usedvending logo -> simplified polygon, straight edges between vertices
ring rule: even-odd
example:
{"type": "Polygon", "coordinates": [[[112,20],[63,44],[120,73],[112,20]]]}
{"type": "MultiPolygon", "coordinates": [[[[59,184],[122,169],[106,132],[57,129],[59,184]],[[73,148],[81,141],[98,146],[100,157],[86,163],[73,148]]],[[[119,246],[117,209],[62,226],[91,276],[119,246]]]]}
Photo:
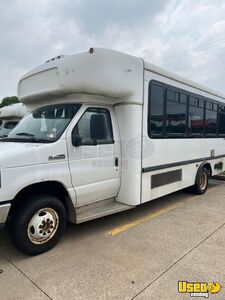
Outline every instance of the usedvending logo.
{"type": "Polygon", "coordinates": [[[210,283],[204,282],[193,282],[183,281],[179,281],[178,284],[178,292],[182,294],[187,293],[185,294],[189,293],[191,297],[200,297],[209,298],[209,295],[212,294],[216,294],[220,292],[221,288],[221,284],[218,282],[208,282],[210,283]]]}

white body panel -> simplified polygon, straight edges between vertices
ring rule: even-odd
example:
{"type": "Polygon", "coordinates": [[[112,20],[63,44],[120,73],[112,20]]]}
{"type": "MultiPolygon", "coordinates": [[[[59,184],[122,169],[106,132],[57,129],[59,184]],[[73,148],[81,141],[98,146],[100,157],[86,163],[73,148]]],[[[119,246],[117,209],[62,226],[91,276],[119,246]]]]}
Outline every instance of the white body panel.
{"type": "Polygon", "coordinates": [[[15,104],[3,107],[0,110],[0,120],[19,120],[25,116],[27,112],[27,110],[24,104],[20,103],[17,103],[15,104]]]}
{"type": "Polygon", "coordinates": [[[24,188],[35,183],[55,180],[62,183],[69,192],[75,205],[75,193],[72,186],[68,164],[68,157],[66,156],[64,160],[56,161],[50,161],[48,157],[62,153],[67,153],[65,137],[55,143],[51,144],[29,144],[1,142],[0,147],[1,159],[0,157],[1,180],[1,186],[4,187],[0,189],[0,199],[11,200],[24,188]]]}
{"type": "Polygon", "coordinates": [[[0,127],[0,136],[7,136],[10,132],[18,123],[27,113],[28,112],[26,107],[24,104],[20,103],[16,103],[11,105],[0,108],[0,120],[2,123],[0,127]]]}
{"type": "Polygon", "coordinates": [[[103,49],[96,49],[92,54],[88,53],[67,56],[49,62],[36,68],[22,77],[18,85],[18,96],[23,103],[35,107],[39,104],[46,102],[46,97],[48,97],[48,104],[51,98],[54,102],[57,97],[61,97],[62,103],[62,96],[73,94],[89,94],[93,95],[106,96],[111,104],[126,101],[132,101],[130,102],[142,101],[143,65],[143,61],[132,56],[114,51],[110,51],[103,49]]]}
{"type": "Polygon", "coordinates": [[[121,177],[121,185],[119,193],[117,197],[117,201],[129,205],[136,205],[140,204],[141,186],[141,169],[142,165],[141,156],[141,152],[142,120],[142,105],[137,105],[133,104],[125,105],[121,105],[115,106],[116,113],[119,124],[120,135],[121,141],[122,150],[121,165],[122,170],[121,177]]]}

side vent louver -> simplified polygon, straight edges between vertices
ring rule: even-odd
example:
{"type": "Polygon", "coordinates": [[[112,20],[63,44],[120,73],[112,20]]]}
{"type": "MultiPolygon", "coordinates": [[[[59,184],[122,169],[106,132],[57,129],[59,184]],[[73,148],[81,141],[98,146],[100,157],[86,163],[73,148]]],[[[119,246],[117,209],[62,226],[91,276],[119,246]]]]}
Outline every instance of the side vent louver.
{"type": "Polygon", "coordinates": [[[153,175],[151,177],[151,188],[155,188],[158,187],[172,183],[183,180],[182,179],[182,169],[178,169],[180,170],[176,170],[162,173],[153,175]]]}

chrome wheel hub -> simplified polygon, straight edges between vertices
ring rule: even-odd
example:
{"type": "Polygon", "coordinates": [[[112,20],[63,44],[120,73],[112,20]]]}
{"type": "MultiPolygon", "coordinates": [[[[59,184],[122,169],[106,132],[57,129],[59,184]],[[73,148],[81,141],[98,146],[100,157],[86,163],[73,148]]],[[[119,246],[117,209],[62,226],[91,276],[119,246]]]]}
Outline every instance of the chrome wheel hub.
{"type": "Polygon", "coordinates": [[[201,175],[200,180],[200,186],[201,190],[204,190],[206,188],[207,184],[207,175],[204,171],[201,175]]]}
{"type": "Polygon", "coordinates": [[[38,211],[31,219],[28,226],[28,236],[31,242],[35,244],[41,244],[45,243],[51,239],[55,234],[57,230],[59,223],[59,218],[57,213],[54,209],[50,208],[43,208],[38,211]]]}

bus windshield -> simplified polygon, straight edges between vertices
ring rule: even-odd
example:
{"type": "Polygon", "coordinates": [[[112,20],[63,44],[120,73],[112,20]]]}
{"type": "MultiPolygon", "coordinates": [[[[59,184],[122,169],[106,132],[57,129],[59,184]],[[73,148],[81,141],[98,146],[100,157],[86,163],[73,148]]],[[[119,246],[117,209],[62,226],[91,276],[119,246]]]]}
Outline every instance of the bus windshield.
{"type": "Polygon", "coordinates": [[[81,106],[81,104],[56,104],[39,108],[34,111],[22,119],[18,126],[13,129],[8,136],[4,141],[29,142],[33,142],[48,143],[56,141],[62,134],[81,106]]]}

